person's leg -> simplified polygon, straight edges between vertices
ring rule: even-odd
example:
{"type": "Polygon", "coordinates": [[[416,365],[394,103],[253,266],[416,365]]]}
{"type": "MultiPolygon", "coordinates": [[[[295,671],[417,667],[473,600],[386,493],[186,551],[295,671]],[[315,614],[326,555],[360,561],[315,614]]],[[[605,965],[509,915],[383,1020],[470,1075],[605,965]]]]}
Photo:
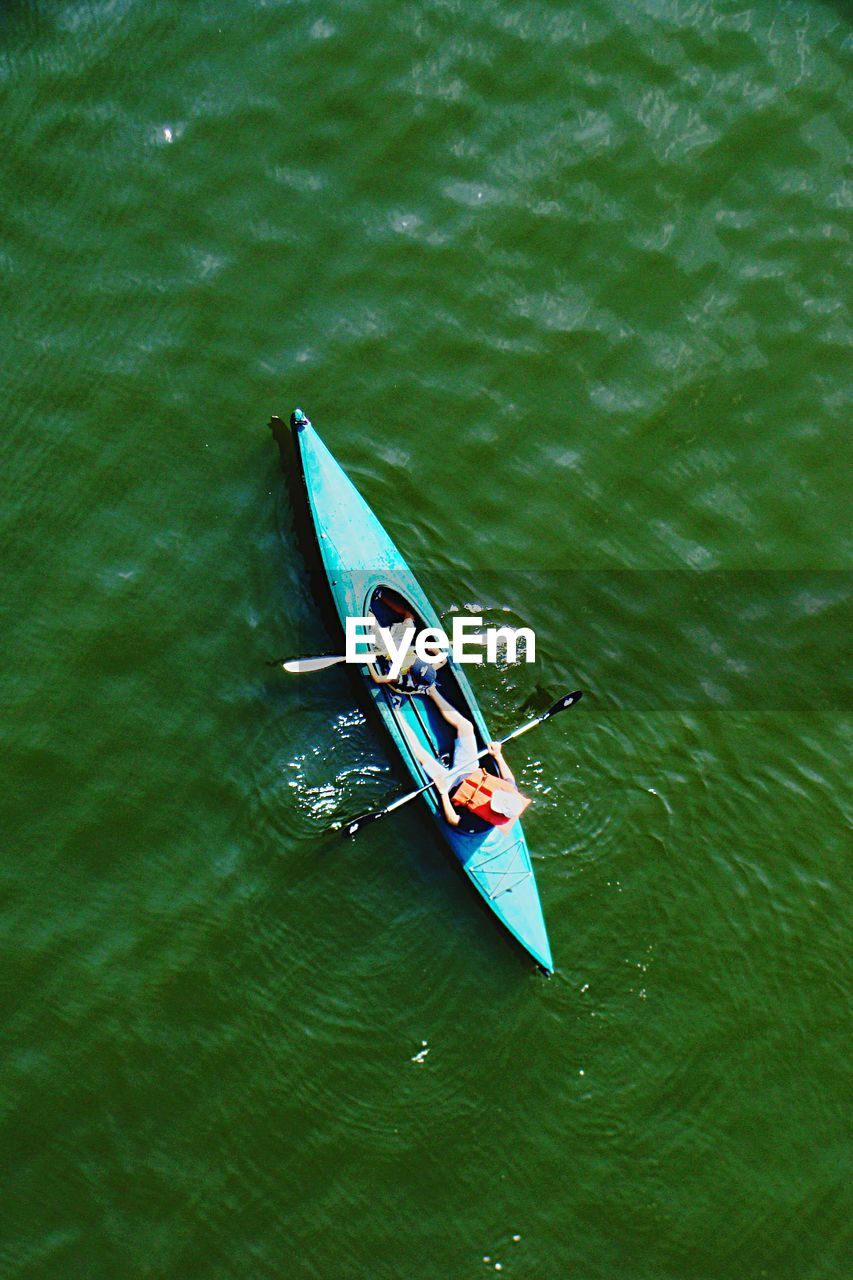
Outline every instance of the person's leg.
{"type": "Polygon", "coordinates": [[[449,772],[452,786],[478,766],[476,733],[473,723],[453,707],[434,686],[429,690],[429,695],[447,722],[455,728],[456,734],[454,744],[452,765],[449,772]]]}
{"type": "Polygon", "coordinates": [[[434,684],[427,692],[428,695],[439,710],[444,719],[455,728],[458,736],[474,735],[474,727],[471,721],[453,707],[440,692],[434,684]]]}
{"type": "Polygon", "coordinates": [[[440,790],[447,790],[450,773],[423,745],[402,716],[398,716],[397,721],[411,747],[413,753],[428,775],[436,784],[440,790]]]}
{"type": "Polygon", "coordinates": [[[450,772],[454,781],[459,781],[478,768],[479,762],[476,737],[472,726],[469,732],[459,732],[455,741],[451,768],[450,772]]]}
{"type": "Polygon", "coordinates": [[[445,819],[451,826],[458,826],[461,819],[454,809],[449,796],[452,774],[442,763],[426,751],[406,722],[400,717],[398,722],[415,755],[436,787],[442,807],[445,819]]]}

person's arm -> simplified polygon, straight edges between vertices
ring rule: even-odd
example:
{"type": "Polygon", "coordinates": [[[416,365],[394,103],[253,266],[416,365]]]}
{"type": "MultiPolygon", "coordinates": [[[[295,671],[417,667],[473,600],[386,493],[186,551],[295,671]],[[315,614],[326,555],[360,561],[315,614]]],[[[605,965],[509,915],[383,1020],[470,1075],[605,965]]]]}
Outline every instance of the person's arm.
{"type": "Polygon", "coordinates": [[[488,749],[490,753],[496,761],[502,779],[515,785],[515,778],[508,766],[503,755],[501,743],[494,741],[488,744],[488,749]]]}
{"type": "Polygon", "coordinates": [[[450,799],[449,794],[445,791],[441,790],[439,793],[441,799],[446,821],[452,826],[457,826],[460,821],[460,816],[455,810],[450,799]]]}
{"type": "Polygon", "coordinates": [[[378,670],[377,663],[368,664],[371,676],[375,683],[382,685],[393,683],[393,677],[389,674],[381,674],[378,670]]]}

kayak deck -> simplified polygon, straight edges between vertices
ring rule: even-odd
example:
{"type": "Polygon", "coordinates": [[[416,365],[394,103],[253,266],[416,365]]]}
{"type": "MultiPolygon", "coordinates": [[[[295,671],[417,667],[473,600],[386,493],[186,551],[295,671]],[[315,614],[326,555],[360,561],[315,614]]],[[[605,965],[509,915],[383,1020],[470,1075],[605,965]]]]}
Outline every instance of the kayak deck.
{"type": "MultiPolygon", "coordinates": [[[[378,587],[406,600],[421,626],[441,627],[440,620],[397,547],[307,419],[303,419],[292,427],[296,457],[326,579],[342,628],[347,617],[366,617],[378,587]]],[[[507,827],[490,827],[474,818],[454,829],[446,821],[434,786],[422,794],[440,834],[485,902],[506,929],[547,973],[553,972],[552,958],[529,851],[520,820],[507,827]]],[[[446,763],[452,752],[456,733],[429,698],[416,695],[395,697],[388,686],[375,684],[366,664],[358,668],[367,691],[416,788],[429,781],[401,726],[403,722],[426,750],[446,763]]],[[[451,660],[436,673],[439,689],[453,706],[472,721],[480,750],[491,738],[465,672],[451,660]]],[[[481,765],[496,772],[495,762],[487,755],[481,765]]]]}

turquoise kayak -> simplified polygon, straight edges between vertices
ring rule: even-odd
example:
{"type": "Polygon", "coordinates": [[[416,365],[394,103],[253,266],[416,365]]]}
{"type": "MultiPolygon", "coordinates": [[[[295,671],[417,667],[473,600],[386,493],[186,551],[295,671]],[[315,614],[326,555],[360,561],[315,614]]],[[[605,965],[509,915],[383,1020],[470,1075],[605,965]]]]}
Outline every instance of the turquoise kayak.
{"type": "MultiPolygon", "coordinates": [[[[291,418],[296,467],[302,482],[323,571],[342,629],[347,617],[360,618],[368,615],[378,598],[406,603],[422,627],[442,627],[439,618],[397,547],[308,420],[298,409],[291,418]]],[[[434,787],[428,788],[422,797],[443,839],[495,918],[547,974],[553,971],[551,953],[530,855],[520,820],[507,829],[487,825],[474,818],[467,829],[451,827],[444,818],[434,787]]],[[[355,667],[415,788],[430,782],[400,726],[403,720],[428,752],[448,761],[455,735],[429,698],[393,696],[388,686],[374,683],[366,665],[355,667]]],[[[451,660],[437,672],[439,688],[446,698],[473,722],[481,749],[491,738],[464,670],[451,660]]],[[[482,766],[496,771],[493,760],[486,756],[482,766]]],[[[273,430],[280,426],[280,420],[273,420],[273,430]]]]}

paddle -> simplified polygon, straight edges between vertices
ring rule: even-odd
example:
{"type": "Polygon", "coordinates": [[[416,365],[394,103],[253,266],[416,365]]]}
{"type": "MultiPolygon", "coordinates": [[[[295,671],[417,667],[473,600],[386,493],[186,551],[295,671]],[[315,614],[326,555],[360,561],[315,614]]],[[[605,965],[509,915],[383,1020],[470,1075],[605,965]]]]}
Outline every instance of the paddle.
{"type": "MultiPolygon", "coordinates": [[[[435,782],[431,780],[423,786],[401,797],[381,810],[366,813],[343,825],[340,832],[344,836],[355,836],[364,826],[389,814],[406,804],[433,786],[435,782]]],[[[519,737],[560,712],[576,704],[583,695],[580,689],[563,696],[545,712],[522,725],[500,740],[500,746],[519,737]]],[[[487,746],[477,754],[479,759],[490,753],[487,746]]]]}
{"type": "MultiPolygon", "coordinates": [[[[298,674],[316,672],[347,661],[345,656],[329,656],[307,658],[266,660],[266,665],[273,667],[281,666],[286,672],[298,674]]],[[[485,632],[466,636],[466,642],[483,645],[487,643],[487,636],[485,632]]]]}
{"type": "Polygon", "coordinates": [[[346,661],[345,656],[325,656],[321,657],[294,659],[281,659],[267,660],[266,665],[272,667],[281,667],[286,671],[293,673],[307,673],[321,670],[346,661]]]}

